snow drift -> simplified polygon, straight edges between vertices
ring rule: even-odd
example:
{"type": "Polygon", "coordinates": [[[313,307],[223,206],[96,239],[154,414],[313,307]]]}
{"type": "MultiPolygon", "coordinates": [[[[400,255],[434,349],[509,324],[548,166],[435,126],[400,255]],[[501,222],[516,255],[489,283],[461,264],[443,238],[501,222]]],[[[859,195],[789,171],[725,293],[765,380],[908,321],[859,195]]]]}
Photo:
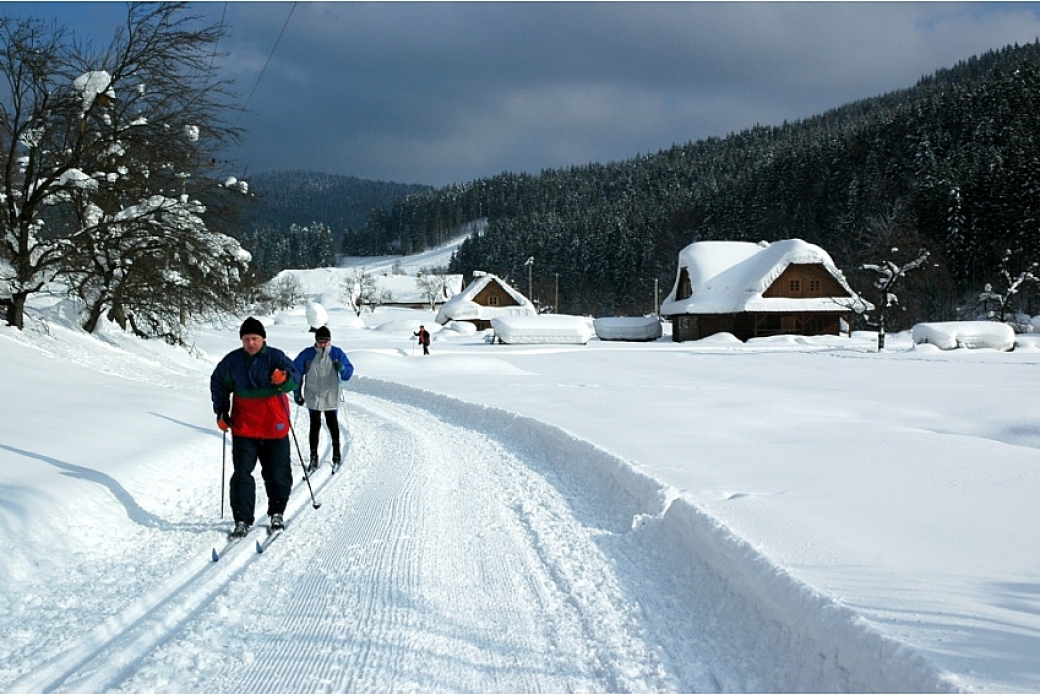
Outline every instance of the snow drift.
{"type": "MultiPolygon", "coordinates": [[[[688,590],[706,613],[702,618],[718,628],[718,644],[743,644],[742,654],[755,654],[754,660],[731,664],[746,680],[741,683],[719,683],[720,691],[751,690],[850,692],[959,692],[956,682],[914,650],[875,631],[862,617],[795,579],[722,524],[668,488],[621,459],[550,424],[495,408],[479,405],[397,383],[360,376],[355,391],[430,409],[447,422],[482,431],[543,461],[545,474],[562,486],[580,490],[583,497],[612,502],[592,507],[612,510],[612,519],[596,519],[607,534],[640,534],[646,543],[664,537],[669,546],[679,544],[678,564],[671,570],[693,584],[675,590],[688,590]],[[745,650],[748,638],[756,642],[756,649],[745,650]]],[[[721,661],[742,657],[720,653],[709,657],[721,661]]]]}

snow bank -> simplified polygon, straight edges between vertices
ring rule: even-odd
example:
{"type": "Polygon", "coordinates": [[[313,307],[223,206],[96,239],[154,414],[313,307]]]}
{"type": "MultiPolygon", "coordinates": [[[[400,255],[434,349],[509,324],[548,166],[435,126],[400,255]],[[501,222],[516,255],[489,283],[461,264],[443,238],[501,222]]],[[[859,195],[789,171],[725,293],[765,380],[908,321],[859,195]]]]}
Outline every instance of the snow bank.
{"type": "Polygon", "coordinates": [[[915,344],[930,344],[944,350],[963,348],[973,349],[986,348],[1003,351],[1013,350],[1015,343],[1015,335],[1013,329],[1006,324],[984,321],[966,321],[964,322],[949,322],[923,323],[915,325],[912,331],[912,337],[915,344]]]}
{"type": "Polygon", "coordinates": [[[651,341],[662,337],[662,329],[661,322],[655,317],[650,317],[612,317],[598,318],[593,321],[596,336],[602,340],[643,341],[651,341]]]}
{"type": "MultiPolygon", "coordinates": [[[[544,462],[542,473],[559,488],[573,491],[585,500],[585,513],[594,508],[597,516],[588,522],[597,524],[608,537],[639,533],[639,545],[661,543],[670,550],[660,561],[676,563],[660,573],[683,578],[676,601],[697,595],[702,619],[715,627],[719,644],[733,644],[734,653],[714,655],[719,662],[753,653],[756,659],[732,665],[744,680],[719,684],[720,691],[841,692],[959,692],[954,677],[934,667],[918,652],[879,633],[856,613],[799,581],[720,522],[628,462],[555,426],[521,415],[382,380],[359,377],[354,390],[437,412],[447,422],[483,432],[544,462]]],[[[688,645],[672,645],[674,649],[692,648],[688,645]]]]}
{"type": "Polygon", "coordinates": [[[493,318],[491,322],[495,335],[502,343],[511,344],[585,344],[595,335],[590,320],[582,317],[557,315],[548,316],[522,316],[493,318]]]}

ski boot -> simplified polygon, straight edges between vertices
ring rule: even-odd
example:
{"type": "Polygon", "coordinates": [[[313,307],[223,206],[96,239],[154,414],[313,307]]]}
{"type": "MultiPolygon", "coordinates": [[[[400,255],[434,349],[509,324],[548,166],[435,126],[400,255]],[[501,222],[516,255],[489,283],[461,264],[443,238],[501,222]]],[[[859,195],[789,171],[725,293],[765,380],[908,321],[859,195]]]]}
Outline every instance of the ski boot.
{"type": "Polygon", "coordinates": [[[269,531],[272,533],[283,530],[284,528],[284,522],[283,515],[278,513],[270,515],[270,522],[269,531]]]}
{"type": "Polygon", "coordinates": [[[310,462],[307,468],[308,473],[313,472],[318,468],[319,463],[317,454],[311,454],[310,462]]]}
{"type": "Polygon", "coordinates": [[[237,521],[233,530],[229,535],[229,539],[239,539],[245,537],[248,533],[250,528],[249,524],[243,521],[237,521]]]}

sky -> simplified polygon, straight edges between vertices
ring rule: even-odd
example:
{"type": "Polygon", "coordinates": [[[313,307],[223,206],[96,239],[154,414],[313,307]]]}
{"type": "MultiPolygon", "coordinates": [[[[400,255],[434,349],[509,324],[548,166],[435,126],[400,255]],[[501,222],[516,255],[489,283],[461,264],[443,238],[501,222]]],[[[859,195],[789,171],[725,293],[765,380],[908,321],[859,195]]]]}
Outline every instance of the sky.
{"type": "MultiPolygon", "coordinates": [[[[912,86],[919,78],[986,51],[1034,41],[1040,34],[1040,3],[680,2],[438,2],[191,2],[190,10],[228,25],[222,76],[234,80],[244,114],[234,120],[247,131],[242,143],[227,155],[245,175],[271,169],[302,168],[378,180],[441,186],[511,172],[537,173],[545,169],[624,160],[679,144],[809,117],[849,102],[912,86]]],[[[56,17],[80,34],[107,42],[125,14],[123,3],[0,3],[5,14],[56,17]]]]}

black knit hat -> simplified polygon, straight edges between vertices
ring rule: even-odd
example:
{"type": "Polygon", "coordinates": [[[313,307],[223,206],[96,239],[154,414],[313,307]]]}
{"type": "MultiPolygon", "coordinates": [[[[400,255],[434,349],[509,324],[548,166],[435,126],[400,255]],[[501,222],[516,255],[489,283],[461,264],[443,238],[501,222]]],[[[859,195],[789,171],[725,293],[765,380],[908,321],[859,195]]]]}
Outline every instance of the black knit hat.
{"type": "Polygon", "coordinates": [[[258,335],[266,339],[266,332],[261,322],[253,317],[248,317],[241,326],[240,331],[240,338],[250,334],[258,335]]]}
{"type": "Polygon", "coordinates": [[[315,337],[316,341],[321,341],[319,340],[326,339],[331,340],[331,332],[327,326],[322,326],[317,328],[315,332],[315,337]]]}

